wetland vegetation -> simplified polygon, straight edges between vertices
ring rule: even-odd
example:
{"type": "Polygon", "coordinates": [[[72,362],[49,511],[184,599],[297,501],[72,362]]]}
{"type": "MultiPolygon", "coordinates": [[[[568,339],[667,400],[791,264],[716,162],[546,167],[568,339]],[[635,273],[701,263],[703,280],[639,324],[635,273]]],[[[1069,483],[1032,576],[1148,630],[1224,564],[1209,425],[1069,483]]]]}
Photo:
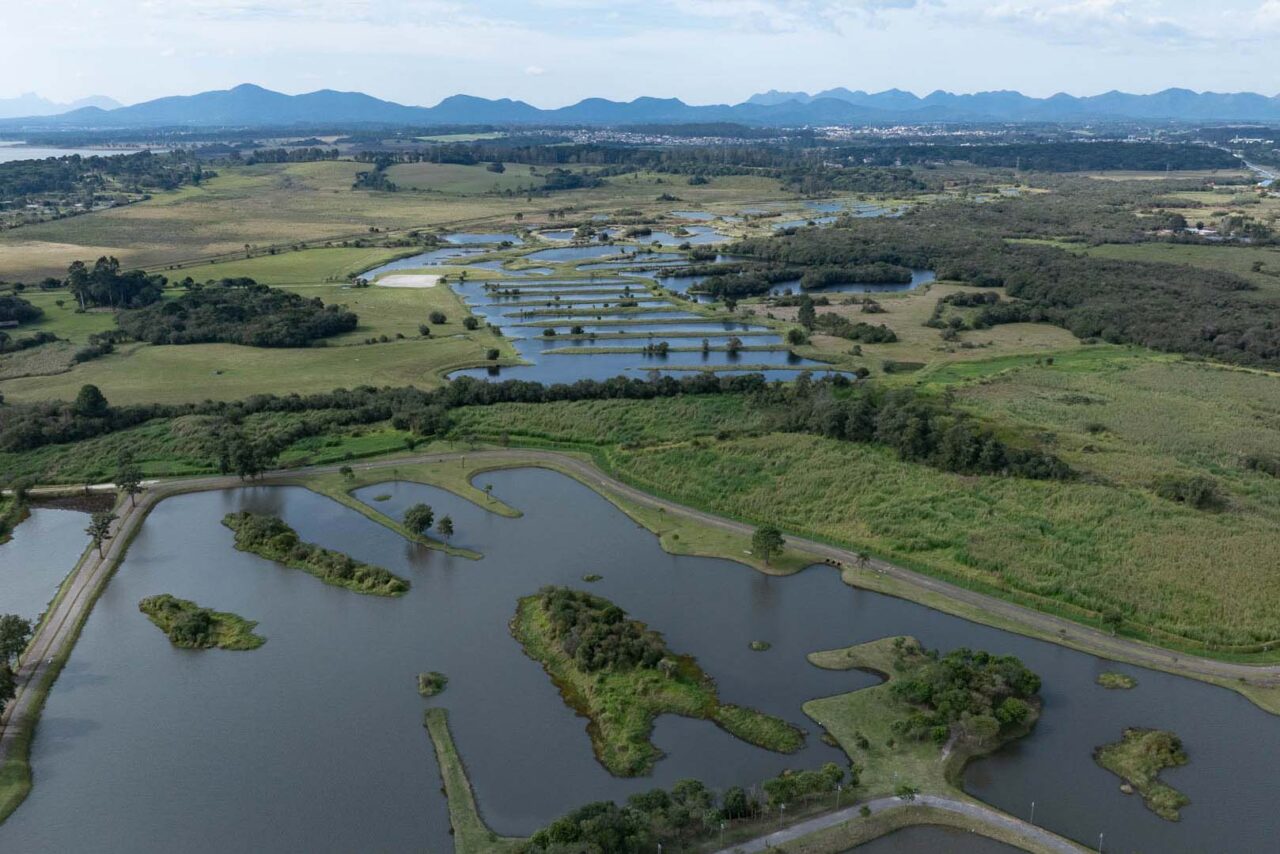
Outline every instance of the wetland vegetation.
{"type": "Polygon", "coordinates": [[[139,610],[168,637],[174,646],[187,649],[253,650],[266,643],[266,638],[252,632],[257,623],[228,612],[218,612],[200,606],[190,600],[180,599],[168,594],[161,594],[140,600],[139,610]]]}
{"type": "Polygon", "coordinates": [[[224,516],[223,524],[235,533],[235,547],[308,573],[330,584],[360,593],[383,596],[401,596],[409,589],[409,582],[380,567],[358,561],[345,554],[301,541],[293,529],[279,518],[242,511],[224,516]]]}
{"type": "Polygon", "coordinates": [[[1188,764],[1188,757],[1179,738],[1173,733],[1155,729],[1125,728],[1121,741],[1098,747],[1094,753],[1095,762],[1123,779],[1126,785],[1140,794],[1146,806],[1162,818],[1171,821],[1179,821],[1181,809],[1190,803],[1190,798],[1160,780],[1158,774],[1164,769],[1188,764]]]}
{"type": "Polygon", "coordinates": [[[654,719],[662,713],[707,719],[747,742],[782,753],[796,752],[804,743],[804,734],[783,720],[749,709],[720,702],[713,682],[692,657],[669,652],[662,637],[602,597],[564,588],[546,588],[534,596],[522,598],[510,628],[529,656],[542,664],[572,708],[589,719],[588,731],[599,760],[615,775],[632,776],[648,773],[662,753],[649,741],[654,719]]]}

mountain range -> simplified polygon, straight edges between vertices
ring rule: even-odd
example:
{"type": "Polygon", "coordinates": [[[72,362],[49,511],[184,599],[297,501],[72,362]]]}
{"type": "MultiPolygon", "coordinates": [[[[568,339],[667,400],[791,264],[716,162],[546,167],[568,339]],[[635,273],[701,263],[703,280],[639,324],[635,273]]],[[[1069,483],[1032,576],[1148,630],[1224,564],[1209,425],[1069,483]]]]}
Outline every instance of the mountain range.
{"type": "Polygon", "coordinates": [[[517,125],[614,126],[661,123],[732,122],[765,126],[856,124],[916,124],[946,122],[1070,122],[1104,120],[1280,122],[1280,97],[1248,93],[1199,93],[1185,89],[1169,89],[1146,96],[1113,91],[1085,98],[1062,94],[1037,99],[1012,90],[961,94],[938,91],[922,97],[896,89],[875,93],[838,88],[815,93],[770,91],[734,105],[690,105],[678,99],[642,97],[625,103],[594,97],[560,108],[544,109],[516,100],[454,95],[431,107],[407,106],[357,92],[319,91],[291,96],[247,83],[230,89],[161,98],[124,107],[98,102],[54,115],[41,112],[0,120],[0,128],[19,129],[48,128],[264,127],[366,124],[392,126],[469,125],[517,125]]]}
{"type": "Polygon", "coordinates": [[[34,93],[26,93],[13,98],[0,98],[0,118],[52,116],[85,107],[95,107],[105,110],[113,110],[121,107],[120,103],[106,96],[91,96],[68,103],[58,103],[39,96],[34,93]]]}

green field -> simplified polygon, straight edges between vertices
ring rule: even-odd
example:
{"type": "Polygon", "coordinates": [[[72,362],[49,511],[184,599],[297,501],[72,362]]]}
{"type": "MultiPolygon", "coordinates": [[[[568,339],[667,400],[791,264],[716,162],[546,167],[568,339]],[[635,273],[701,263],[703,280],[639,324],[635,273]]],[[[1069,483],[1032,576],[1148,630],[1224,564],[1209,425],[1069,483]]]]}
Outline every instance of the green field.
{"type": "Polygon", "coordinates": [[[218,176],[199,185],[155,195],[151,200],[106,211],[12,229],[0,235],[0,279],[33,282],[43,277],[63,275],[69,263],[113,254],[127,267],[158,269],[212,257],[233,258],[244,253],[246,245],[257,251],[273,246],[288,249],[300,243],[380,242],[386,233],[420,229],[513,228],[517,211],[527,225],[552,224],[551,212],[612,212],[622,208],[638,208],[657,216],[676,206],[741,205],[795,199],[774,179],[750,176],[725,176],[703,186],[688,186],[677,176],[638,172],[609,178],[603,186],[534,197],[492,195],[494,182],[528,182],[528,167],[516,165],[501,175],[476,167],[439,167],[435,164],[407,164],[402,168],[422,170],[424,187],[436,181],[442,192],[379,192],[351,189],[356,174],[369,166],[349,160],[305,163],[220,166],[218,176]],[[656,197],[671,190],[680,203],[658,202],[656,197]]]}
{"type": "Polygon", "coordinates": [[[883,448],[793,434],[760,434],[760,424],[737,398],[509,405],[460,411],[458,430],[484,437],[509,436],[513,442],[588,448],[613,472],[653,493],[752,523],[774,522],[788,531],[874,552],[896,561],[1050,611],[1095,623],[1109,607],[1121,610],[1125,631],[1176,646],[1221,651],[1264,652],[1280,637],[1280,600],[1267,568],[1280,565],[1280,482],[1242,464],[1248,453],[1280,447],[1280,389],[1271,376],[1111,348],[1075,351],[1049,366],[1024,358],[957,366],[960,376],[930,375],[926,382],[957,386],[957,404],[1022,433],[1057,432],[1052,448],[1086,475],[1070,483],[955,475],[900,460],[883,448]],[[1197,510],[1159,497],[1152,491],[1154,477],[1162,473],[1211,476],[1227,496],[1228,507],[1219,512],[1197,510]],[[1081,394],[1099,398],[1098,404],[1076,405],[1081,394]],[[1094,420],[1107,425],[1103,433],[1092,433],[1094,420]],[[1052,412],[1035,418],[1039,406],[1052,412]]]}
{"type": "MultiPolygon", "coordinates": [[[[296,349],[258,348],[219,343],[184,345],[123,345],[116,353],[72,367],[68,357],[75,347],[43,352],[45,348],[0,357],[0,390],[9,400],[73,399],[81,384],[97,384],[112,402],[188,402],[209,399],[236,399],[259,393],[309,393],[368,384],[435,386],[449,370],[485,362],[488,349],[496,347],[508,361],[516,356],[509,342],[483,328],[468,332],[461,323],[471,312],[447,285],[421,289],[368,287],[356,289],[345,283],[347,276],[404,254],[405,250],[324,248],[191,268],[183,273],[197,279],[244,276],[329,303],[345,304],[360,317],[357,329],[328,340],[331,346],[296,349]],[[422,339],[419,329],[433,309],[445,312],[447,323],[430,325],[432,338],[422,339]]],[[[47,315],[32,329],[44,329],[82,345],[90,333],[115,327],[112,313],[95,311],[77,315],[68,304],[58,309],[55,299],[68,300],[65,292],[36,293],[32,301],[44,308],[47,315]]]]}

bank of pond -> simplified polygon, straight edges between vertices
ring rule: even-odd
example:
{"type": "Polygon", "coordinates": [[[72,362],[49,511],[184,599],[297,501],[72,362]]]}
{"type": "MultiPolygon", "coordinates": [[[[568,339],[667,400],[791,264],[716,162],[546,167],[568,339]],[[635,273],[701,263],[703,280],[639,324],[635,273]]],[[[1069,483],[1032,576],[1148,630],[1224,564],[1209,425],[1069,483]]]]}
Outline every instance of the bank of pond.
{"type": "Polygon", "coordinates": [[[1176,852],[1268,850],[1280,829],[1269,793],[1280,722],[1230,690],[1123,665],[955,618],[910,602],[848,587],[830,567],[815,566],[789,577],[769,577],[731,560],[668,555],[655,537],[585,485],[549,470],[523,469],[483,474],[495,497],[524,514],[510,519],[435,487],[396,481],[358,488],[352,495],[392,520],[422,502],[454,520],[453,544],[484,554],[478,562],[422,545],[327,497],[299,487],[256,486],[173,496],[154,507],[90,615],[62,674],[51,690],[31,750],[34,790],[0,829],[0,850],[120,850],[167,853],[180,838],[185,850],[452,850],[449,816],[434,750],[422,731],[423,706],[444,708],[484,823],[501,837],[523,837],[592,801],[616,801],[693,778],[721,796],[735,785],[761,800],[763,783],[792,771],[818,772],[829,762],[846,769],[860,748],[880,761],[860,761],[864,791],[933,741],[854,724],[830,733],[805,711],[846,709],[866,689],[884,691],[883,677],[862,670],[814,666],[807,656],[911,634],[940,657],[963,648],[1014,657],[1042,679],[1034,729],[956,773],[966,792],[1015,816],[1027,818],[1061,835],[1088,842],[1105,833],[1107,849],[1176,852]],[[759,712],[809,734],[794,753],[781,753],[744,741],[707,719],[666,714],[654,718],[649,741],[659,756],[645,776],[617,777],[598,761],[588,725],[508,630],[517,602],[546,586],[581,588],[585,574],[599,575],[590,592],[661,635],[665,649],[693,656],[701,671],[714,677],[717,702],[759,712]],[[244,512],[278,520],[307,542],[413,582],[400,596],[357,596],[255,552],[239,550],[223,517],[244,512]],[[1116,742],[1125,727],[1175,732],[1191,762],[1161,770],[1159,780],[1190,798],[1178,822],[1167,821],[1119,790],[1121,780],[1093,760],[1094,748],[1116,742]],[[196,653],[177,648],[138,611],[139,601],[158,592],[262,622],[271,640],[251,654],[196,653]],[[446,693],[425,699],[409,686],[427,664],[450,677],[446,693]],[[1132,690],[1105,690],[1096,678],[1112,670],[1138,678],[1132,690]],[[768,653],[750,648],[764,638],[768,653]]]}

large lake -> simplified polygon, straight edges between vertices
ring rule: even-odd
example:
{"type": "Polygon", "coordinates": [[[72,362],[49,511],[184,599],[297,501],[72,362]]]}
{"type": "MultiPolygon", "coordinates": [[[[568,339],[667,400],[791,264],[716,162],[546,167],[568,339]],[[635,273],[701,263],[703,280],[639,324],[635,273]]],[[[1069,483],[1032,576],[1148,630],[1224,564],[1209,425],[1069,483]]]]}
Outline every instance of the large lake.
{"type": "MultiPolygon", "coordinates": [[[[95,149],[78,148],[54,148],[26,145],[20,142],[0,140],[0,163],[27,160],[34,160],[77,155],[84,157],[101,156],[117,156],[137,153],[143,149],[130,148],[124,149],[99,148],[95,149]]],[[[168,149],[152,148],[152,153],[164,153],[168,149]]]]}
{"type": "Polygon", "coordinates": [[[507,520],[439,489],[401,482],[362,489],[358,496],[394,516],[421,500],[455,519],[455,542],[487,555],[473,562],[417,547],[347,508],[300,488],[258,487],[172,497],[156,507],[97,605],[47,705],[33,745],[34,791],[0,830],[0,849],[7,852],[450,851],[448,819],[414,676],[432,668],[450,675],[449,688],[431,702],[450,709],[453,732],[489,824],[500,833],[524,834],[576,805],[697,776],[712,785],[751,784],[790,766],[813,766],[838,756],[799,708],[805,700],[875,684],[867,673],[819,671],[804,659],[810,651],[908,633],[943,651],[966,645],[1019,656],[1044,677],[1044,716],[1031,737],[968,769],[970,792],[1022,817],[1034,799],[1038,824],[1089,843],[1105,831],[1108,851],[1182,852],[1274,850],[1280,819],[1272,798],[1275,757],[1280,754],[1280,721],[1228,690],[1134,667],[1137,689],[1111,693],[1093,684],[1098,673],[1116,667],[1095,657],[977,625],[914,604],[847,587],[830,568],[817,566],[789,578],[770,578],[728,560],[668,556],[650,534],[583,485],[554,472],[530,469],[485,474],[477,481],[527,515],[507,520]],[[705,722],[668,717],[658,720],[653,739],[667,754],[650,778],[614,779],[594,760],[583,721],[565,706],[539,665],[525,657],[506,629],[518,599],[548,584],[568,584],[604,595],[666,635],[672,649],[696,655],[726,700],[781,715],[810,731],[807,748],[790,758],[747,745],[705,722]],[[235,549],[222,514],[244,508],[280,514],[306,538],[410,577],[414,588],[401,600],[360,596],[235,549]],[[1178,824],[1161,821],[1090,759],[1093,748],[1133,725],[1171,728],[1183,737],[1192,762],[1164,776],[1193,800],[1178,824]],[[136,610],[139,599],[164,591],[259,621],[268,644],[252,653],[178,651],[136,610]],[[755,638],[774,644],[767,653],[747,648],[755,638]],[[585,572],[604,575],[594,586],[580,581],[585,572]]]}

